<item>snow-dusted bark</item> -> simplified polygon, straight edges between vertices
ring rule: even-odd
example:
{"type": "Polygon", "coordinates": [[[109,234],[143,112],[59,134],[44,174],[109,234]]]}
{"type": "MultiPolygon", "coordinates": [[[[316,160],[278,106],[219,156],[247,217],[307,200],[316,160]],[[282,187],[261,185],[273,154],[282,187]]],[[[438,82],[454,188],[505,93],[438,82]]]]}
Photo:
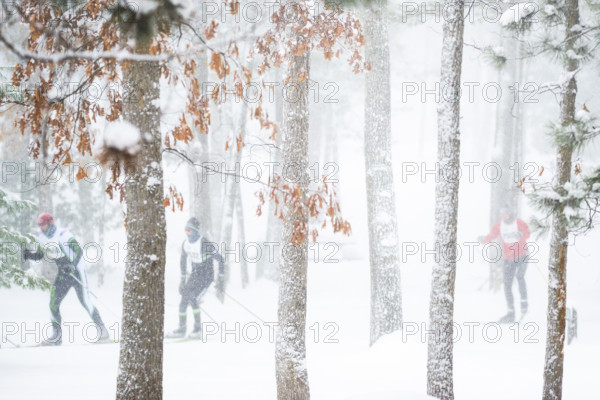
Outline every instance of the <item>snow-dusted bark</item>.
{"type": "MultiPolygon", "coordinates": [[[[129,68],[124,71],[124,79],[132,89],[123,103],[123,118],[138,128],[141,134],[141,149],[135,171],[128,171],[126,191],[127,217],[127,242],[128,248],[123,295],[123,310],[117,395],[117,400],[162,400],[163,331],[164,313],[164,286],[166,231],[165,213],[163,205],[163,175],[161,163],[161,146],[159,97],[160,93],[159,84],[160,71],[158,62],[146,61],[132,61],[129,68]]],[[[138,44],[136,51],[143,54],[148,53],[148,45],[138,44]]]]}
{"type": "MultiPolygon", "coordinates": [[[[568,238],[568,233],[562,207],[558,206],[553,215],[549,262],[548,296],[546,348],[544,374],[543,400],[558,400],[562,398],[562,387],[564,351],[566,304],[566,277],[568,238]]],[[[579,65],[577,57],[568,55],[573,52],[578,31],[572,28],[579,23],[579,11],[578,0],[565,0],[565,49],[567,56],[564,76],[570,77],[564,86],[560,103],[560,118],[562,127],[567,127],[573,123],[575,118],[575,104],[577,92],[577,85],[573,71],[577,70],[579,65]]],[[[562,139],[557,149],[556,168],[557,172],[556,181],[557,193],[564,192],[564,184],[571,180],[572,156],[573,149],[572,144],[562,139]]]]}
{"type": "MultiPolygon", "coordinates": [[[[286,249],[280,260],[280,278],[278,315],[279,329],[276,342],[276,366],[277,392],[279,400],[306,400],[310,398],[306,358],[306,306],[307,300],[308,232],[304,232],[303,241],[298,244],[294,244],[296,224],[303,224],[308,228],[308,213],[306,208],[296,209],[289,204],[283,204],[284,219],[281,246],[286,249]]],[[[284,99],[283,112],[283,142],[282,155],[284,165],[294,166],[303,177],[299,182],[302,200],[306,201],[308,185],[308,139],[309,117],[308,95],[309,53],[299,56],[291,56],[288,60],[287,74],[296,94],[284,99]],[[307,78],[303,80],[298,78],[303,76],[307,78]]],[[[295,34],[290,23],[286,30],[290,38],[294,38],[295,34]]]]}
{"type": "MultiPolygon", "coordinates": [[[[458,197],[459,181],[446,174],[436,184],[435,197],[436,201],[435,212],[435,239],[438,250],[432,272],[432,283],[430,299],[430,328],[438,332],[428,337],[427,394],[442,399],[453,399],[453,352],[452,331],[456,266],[456,248],[458,197]]],[[[440,171],[449,171],[459,167],[460,143],[459,125],[460,113],[460,82],[462,63],[463,37],[464,22],[463,18],[464,2],[460,0],[446,2],[446,15],[443,25],[443,40],[441,60],[441,86],[443,90],[438,110],[438,162],[440,171]]]]}
{"type": "Polygon", "coordinates": [[[369,253],[371,273],[371,298],[370,341],[372,345],[381,335],[393,332],[401,328],[402,314],[398,238],[392,165],[391,142],[391,103],[388,34],[387,25],[387,0],[375,0],[370,2],[365,11],[365,58],[371,65],[371,71],[366,73],[365,120],[364,140],[365,144],[366,182],[369,235],[369,253]]]}

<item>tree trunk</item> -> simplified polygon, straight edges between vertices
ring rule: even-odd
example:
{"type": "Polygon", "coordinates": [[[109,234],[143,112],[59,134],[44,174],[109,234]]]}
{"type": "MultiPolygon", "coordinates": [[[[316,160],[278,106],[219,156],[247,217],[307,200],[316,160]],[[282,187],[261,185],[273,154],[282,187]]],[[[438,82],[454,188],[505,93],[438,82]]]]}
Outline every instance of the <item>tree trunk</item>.
{"type": "MultiPolygon", "coordinates": [[[[280,260],[280,277],[278,314],[279,330],[276,342],[276,369],[278,400],[306,400],[310,399],[308,376],[306,365],[306,345],[305,340],[307,291],[308,213],[306,207],[296,210],[289,204],[283,204],[284,223],[281,243],[285,250],[280,260]],[[301,243],[294,244],[296,224],[304,225],[306,229],[301,243]]],[[[288,75],[287,96],[284,100],[283,110],[284,122],[283,127],[284,137],[282,153],[284,165],[294,165],[302,176],[299,182],[302,200],[306,201],[308,185],[308,137],[309,119],[308,96],[309,52],[302,55],[293,55],[288,60],[288,75]],[[305,75],[304,81],[298,78],[305,75]]],[[[293,42],[297,36],[291,23],[286,27],[288,36],[293,42]]],[[[287,4],[303,4],[298,1],[291,1],[287,4]]]]}
{"type": "Polygon", "coordinates": [[[235,207],[237,224],[238,241],[240,244],[240,253],[241,251],[240,262],[241,277],[242,287],[244,288],[248,285],[249,279],[248,264],[243,251],[244,247],[246,243],[245,236],[245,232],[244,217],[242,196],[241,192],[241,188],[238,183],[238,187],[236,195],[235,207]]]}
{"type": "MultiPolygon", "coordinates": [[[[40,141],[41,143],[41,172],[39,177],[35,175],[34,183],[39,185],[38,196],[38,213],[49,213],[54,215],[52,192],[52,185],[51,183],[55,176],[53,171],[54,165],[50,164],[48,150],[48,136],[46,118],[44,118],[42,125],[42,129],[40,141]]],[[[57,273],[56,265],[45,258],[41,260],[42,265],[41,270],[44,277],[50,281],[53,281],[57,273]]]]}
{"type": "Polygon", "coordinates": [[[56,175],[52,172],[54,166],[50,164],[48,150],[48,136],[46,118],[43,120],[42,125],[42,131],[40,140],[41,144],[41,172],[39,182],[36,179],[35,183],[40,185],[39,188],[39,192],[38,205],[40,213],[46,212],[52,214],[54,213],[53,206],[51,184],[52,181],[56,175]]]}
{"type": "MultiPolygon", "coordinates": [[[[515,148],[520,143],[517,118],[520,104],[513,95],[518,88],[511,88],[516,82],[520,84],[519,73],[519,49],[518,41],[511,33],[507,34],[505,29],[501,28],[503,34],[502,46],[508,58],[506,62],[499,71],[499,81],[504,95],[497,104],[496,128],[492,161],[500,167],[501,175],[498,181],[491,184],[490,220],[490,228],[500,220],[500,211],[503,206],[509,205],[516,213],[517,209],[519,191],[514,177],[521,169],[510,169],[521,161],[515,158],[516,154],[515,148]]],[[[496,293],[502,286],[502,277],[503,259],[494,262],[490,260],[490,271],[489,288],[496,293]]],[[[497,243],[501,244],[498,238],[497,243]]]]}
{"type": "MultiPolygon", "coordinates": [[[[548,289],[547,330],[543,395],[543,400],[558,400],[562,398],[562,387],[564,351],[566,304],[567,295],[566,290],[566,276],[568,241],[568,233],[562,205],[554,211],[550,247],[548,289]]],[[[578,60],[567,55],[574,49],[578,31],[572,29],[579,21],[579,15],[578,0],[565,0],[565,36],[567,60],[563,75],[571,77],[563,88],[562,96],[560,104],[560,118],[563,129],[568,129],[575,121],[575,104],[577,92],[577,84],[573,73],[579,66],[578,60]]],[[[572,157],[573,147],[569,141],[561,140],[558,146],[556,166],[557,173],[556,182],[556,189],[561,195],[565,194],[564,186],[571,178],[572,157]]]]}
{"type": "Polygon", "coordinates": [[[371,345],[381,336],[401,329],[402,317],[400,274],[397,223],[393,178],[391,146],[391,107],[389,57],[387,22],[387,0],[375,0],[370,2],[365,14],[365,58],[371,65],[371,70],[366,73],[365,122],[365,150],[367,205],[369,233],[369,248],[371,275],[371,305],[370,340],[371,345]]]}
{"type": "MultiPolygon", "coordinates": [[[[212,231],[211,200],[211,187],[206,172],[201,169],[203,167],[189,166],[190,184],[193,191],[190,208],[192,216],[196,217],[200,222],[201,234],[210,240],[215,237],[212,231]]],[[[207,132],[203,133],[198,128],[194,127],[194,133],[197,149],[193,156],[194,162],[202,165],[209,161],[209,142],[207,132]]],[[[207,59],[206,52],[202,52],[198,60],[197,73],[199,82],[201,86],[208,80],[207,59]]]]}
{"type": "Polygon", "coordinates": [[[453,352],[452,331],[456,266],[456,250],[458,195],[459,183],[458,176],[460,148],[459,120],[460,116],[460,81],[462,62],[463,36],[464,23],[463,18],[464,2],[460,0],[446,2],[447,15],[443,24],[443,35],[441,79],[442,96],[438,109],[438,161],[440,171],[444,171],[436,185],[435,197],[436,201],[435,212],[435,244],[437,248],[436,261],[433,267],[430,306],[430,328],[437,332],[428,338],[427,394],[442,399],[453,399],[453,352]]]}
{"type": "MultiPolygon", "coordinates": [[[[229,249],[233,249],[236,244],[232,242],[232,236],[234,213],[238,196],[240,196],[240,177],[236,176],[225,176],[226,181],[225,186],[225,201],[223,211],[221,234],[221,243],[229,249]]],[[[229,171],[237,170],[241,162],[242,149],[237,150],[235,140],[229,159],[230,160],[229,171]]],[[[239,130],[241,137],[242,142],[245,138],[246,122],[248,114],[248,105],[246,101],[242,101],[242,108],[240,113],[239,130]]],[[[229,282],[231,267],[228,258],[225,263],[225,281],[229,282]]],[[[242,246],[238,242],[237,246],[242,246]]]]}
{"type": "MultiPolygon", "coordinates": [[[[257,280],[263,276],[269,279],[277,282],[279,279],[279,269],[281,250],[281,240],[283,227],[282,220],[275,213],[275,204],[269,201],[268,212],[268,217],[266,237],[266,243],[271,243],[264,246],[262,257],[257,265],[256,276],[257,280]],[[272,246],[274,252],[269,251],[271,244],[277,244],[272,246]]],[[[273,167],[273,172],[281,176],[282,172],[281,164],[282,160],[281,151],[282,141],[280,138],[272,148],[270,154],[270,161],[273,167]]],[[[280,132],[282,132],[283,122],[283,89],[275,88],[275,121],[280,132]]],[[[284,82],[278,72],[276,82],[284,82]]]]}
{"type": "MultiPolygon", "coordinates": [[[[158,62],[132,61],[129,68],[124,71],[124,80],[133,89],[123,103],[123,118],[138,128],[141,134],[141,149],[135,171],[129,171],[126,189],[127,221],[127,239],[128,251],[123,292],[123,312],[117,395],[118,400],[150,399],[155,400],[162,399],[163,331],[164,317],[164,283],[166,239],[163,182],[161,155],[160,111],[157,105],[160,94],[159,82],[160,70],[158,62]]],[[[149,45],[137,43],[137,53],[147,54],[149,45]]]]}
{"type": "Polygon", "coordinates": [[[76,183],[79,203],[77,213],[77,229],[79,232],[79,237],[81,241],[80,245],[84,246],[94,241],[96,212],[98,206],[95,202],[97,198],[93,192],[94,186],[83,178],[76,183]]]}
{"type": "Polygon", "coordinates": [[[106,185],[106,171],[102,170],[102,173],[100,183],[100,197],[100,211],[98,221],[98,243],[100,250],[99,259],[97,264],[98,266],[98,286],[100,287],[104,284],[104,280],[106,269],[104,261],[105,229],[105,216],[106,200],[106,196],[104,192],[106,185]]]}

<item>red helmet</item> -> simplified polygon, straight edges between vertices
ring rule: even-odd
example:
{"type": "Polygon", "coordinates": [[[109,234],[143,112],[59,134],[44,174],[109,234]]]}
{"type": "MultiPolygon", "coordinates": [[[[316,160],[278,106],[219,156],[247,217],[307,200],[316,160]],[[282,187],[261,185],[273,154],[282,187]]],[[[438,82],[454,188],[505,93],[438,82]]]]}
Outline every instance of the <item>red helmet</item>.
{"type": "Polygon", "coordinates": [[[37,221],[38,226],[40,226],[46,224],[52,225],[54,222],[52,215],[48,213],[42,213],[38,216],[37,221]]]}

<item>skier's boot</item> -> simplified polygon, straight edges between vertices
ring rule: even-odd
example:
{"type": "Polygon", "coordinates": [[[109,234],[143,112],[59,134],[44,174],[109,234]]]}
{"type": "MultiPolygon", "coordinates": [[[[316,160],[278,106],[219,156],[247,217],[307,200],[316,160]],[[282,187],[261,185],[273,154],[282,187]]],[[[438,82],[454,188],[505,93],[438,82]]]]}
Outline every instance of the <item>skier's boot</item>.
{"type": "Polygon", "coordinates": [[[515,314],[513,310],[509,310],[509,312],[505,315],[499,319],[498,323],[509,323],[514,322],[515,318],[515,314]]]}
{"type": "Polygon", "coordinates": [[[189,335],[188,337],[191,339],[201,339],[202,337],[202,330],[200,316],[200,310],[194,310],[194,318],[195,322],[194,323],[194,327],[192,331],[189,335]]]}
{"type": "Polygon", "coordinates": [[[60,325],[57,323],[52,323],[53,332],[50,336],[42,341],[41,346],[58,346],[62,344],[62,334],[60,325]]]}
{"type": "Polygon", "coordinates": [[[186,326],[180,326],[180,327],[170,332],[165,335],[165,338],[181,338],[185,337],[186,330],[186,326]]]}
{"type": "Polygon", "coordinates": [[[179,320],[179,328],[176,329],[165,335],[165,338],[181,338],[185,337],[186,329],[187,331],[186,322],[187,316],[185,315],[181,315],[180,313],[179,320]]]}

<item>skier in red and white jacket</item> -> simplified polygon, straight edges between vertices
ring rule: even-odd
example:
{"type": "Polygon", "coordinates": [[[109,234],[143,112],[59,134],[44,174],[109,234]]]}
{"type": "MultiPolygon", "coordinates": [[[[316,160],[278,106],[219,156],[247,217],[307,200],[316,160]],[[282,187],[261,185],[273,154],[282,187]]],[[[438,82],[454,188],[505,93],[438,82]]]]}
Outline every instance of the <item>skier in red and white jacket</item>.
{"type": "Polygon", "coordinates": [[[501,216],[501,220],[493,226],[490,232],[482,241],[487,244],[499,236],[501,240],[504,260],[503,275],[504,288],[508,311],[506,315],[501,318],[499,322],[504,323],[509,323],[515,321],[515,314],[514,299],[512,289],[512,285],[516,275],[521,299],[521,316],[527,312],[528,306],[526,282],[524,278],[527,267],[527,257],[528,253],[527,244],[527,240],[530,236],[530,232],[527,225],[523,220],[516,218],[514,213],[509,207],[503,207],[500,212],[501,216]]]}

